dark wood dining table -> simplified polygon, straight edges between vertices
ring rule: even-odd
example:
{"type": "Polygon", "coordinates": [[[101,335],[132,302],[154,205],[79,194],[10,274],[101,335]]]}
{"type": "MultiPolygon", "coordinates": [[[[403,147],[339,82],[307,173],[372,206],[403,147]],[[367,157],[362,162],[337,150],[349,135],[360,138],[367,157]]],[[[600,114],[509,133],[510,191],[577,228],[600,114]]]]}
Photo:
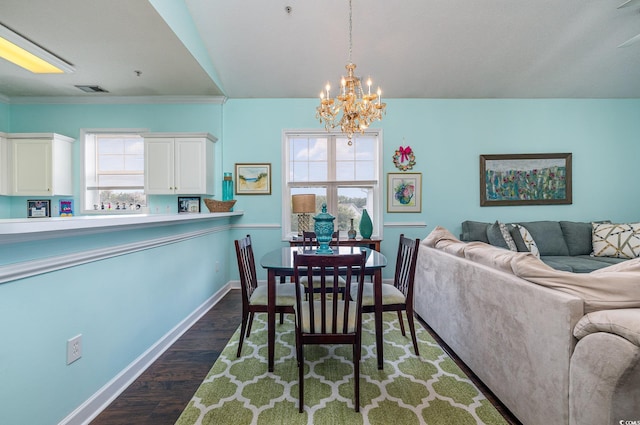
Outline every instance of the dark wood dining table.
{"type": "MultiPolygon", "coordinates": [[[[261,258],[260,265],[268,271],[268,311],[267,315],[268,337],[268,371],[273,373],[274,367],[275,339],[276,314],[275,307],[275,288],[277,277],[283,278],[293,276],[294,265],[293,260],[293,253],[307,254],[313,252],[300,247],[284,247],[267,253],[261,258]]],[[[365,275],[373,276],[374,288],[376,345],[378,365],[378,369],[383,369],[384,363],[383,349],[382,296],[382,268],[388,264],[385,256],[379,252],[365,247],[355,247],[340,246],[332,248],[335,253],[326,255],[341,255],[357,253],[365,250],[367,258],[365,266],[365,275]]]]}

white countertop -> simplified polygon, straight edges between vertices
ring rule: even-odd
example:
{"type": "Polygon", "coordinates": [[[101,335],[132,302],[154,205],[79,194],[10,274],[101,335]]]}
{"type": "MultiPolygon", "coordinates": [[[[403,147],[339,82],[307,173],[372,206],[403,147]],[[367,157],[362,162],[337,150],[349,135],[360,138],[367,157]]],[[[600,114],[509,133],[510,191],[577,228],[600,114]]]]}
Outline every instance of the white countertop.
{"type": "Polygon", "coordinates": [[[151,214],[88,215],[84,216],[21,219],[0,219],[0,243],[17,242],[51,237],[57,235],[74,236],[86,233],[111,229],[118,231],[117,227],[130,226],[137,228],[167,224],[176,224],[183,222],[205,220],[212,220],[243,215],[243,211],[233,211],[235,212],[212,213],[151,214]]]}

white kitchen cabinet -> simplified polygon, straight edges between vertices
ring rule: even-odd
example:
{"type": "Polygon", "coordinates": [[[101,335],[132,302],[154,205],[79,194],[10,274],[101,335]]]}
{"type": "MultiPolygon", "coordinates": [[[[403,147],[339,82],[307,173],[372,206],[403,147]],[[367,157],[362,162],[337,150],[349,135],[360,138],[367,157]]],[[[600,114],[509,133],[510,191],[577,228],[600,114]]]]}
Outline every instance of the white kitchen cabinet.
{"type": "Polygon", "coordinates": [[[8,195],[8,176],[9,178],[8,169],[7,144],[6,133],[0,133],[0,195],[8,195]]]}
{"type": "Polygon", "coordinates": [[[7,135],[10,171],[9,184],[9,194],[16,196],[56,196],[61,195],[66,196],[73,195],[72,169],[72,147],[74,139],[54,133],[14,133],[7,135]]]}
{"type": "Polygon", "coordinates": [[[218,140],[213,136],[207,133],[148,133],[143,135],[145,142],[145,193],[149,195],[160,194],[169,194],[214,195],[214,143],[218,140]]]}

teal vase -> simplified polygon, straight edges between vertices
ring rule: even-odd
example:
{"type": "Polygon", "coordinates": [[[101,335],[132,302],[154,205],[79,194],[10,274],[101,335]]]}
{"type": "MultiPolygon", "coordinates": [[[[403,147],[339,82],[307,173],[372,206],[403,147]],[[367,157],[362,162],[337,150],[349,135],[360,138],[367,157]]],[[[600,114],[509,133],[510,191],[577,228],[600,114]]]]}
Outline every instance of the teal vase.
{"type": "Polygon", "coordinates": [[[359,226],[360,233],[363,239],[370,239],[373,231],[373,225],[370,217],[366,209],[363,209],[363,211],[359,226]]]}

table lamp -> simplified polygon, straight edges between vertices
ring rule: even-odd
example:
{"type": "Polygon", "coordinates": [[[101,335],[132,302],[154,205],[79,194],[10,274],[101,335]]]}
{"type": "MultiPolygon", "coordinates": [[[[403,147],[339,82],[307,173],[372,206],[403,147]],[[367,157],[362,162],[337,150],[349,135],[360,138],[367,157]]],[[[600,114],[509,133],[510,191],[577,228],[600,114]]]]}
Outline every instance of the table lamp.
{"type": "Polygon", "coordinates": [[[298,194],[296,195],[292,195],[292,212],[298,215],[298,235],[301,236],[303,231],[309,231],[309,214],[315,212],[315,208],[316,198],[315,194],[298,194]]]}

